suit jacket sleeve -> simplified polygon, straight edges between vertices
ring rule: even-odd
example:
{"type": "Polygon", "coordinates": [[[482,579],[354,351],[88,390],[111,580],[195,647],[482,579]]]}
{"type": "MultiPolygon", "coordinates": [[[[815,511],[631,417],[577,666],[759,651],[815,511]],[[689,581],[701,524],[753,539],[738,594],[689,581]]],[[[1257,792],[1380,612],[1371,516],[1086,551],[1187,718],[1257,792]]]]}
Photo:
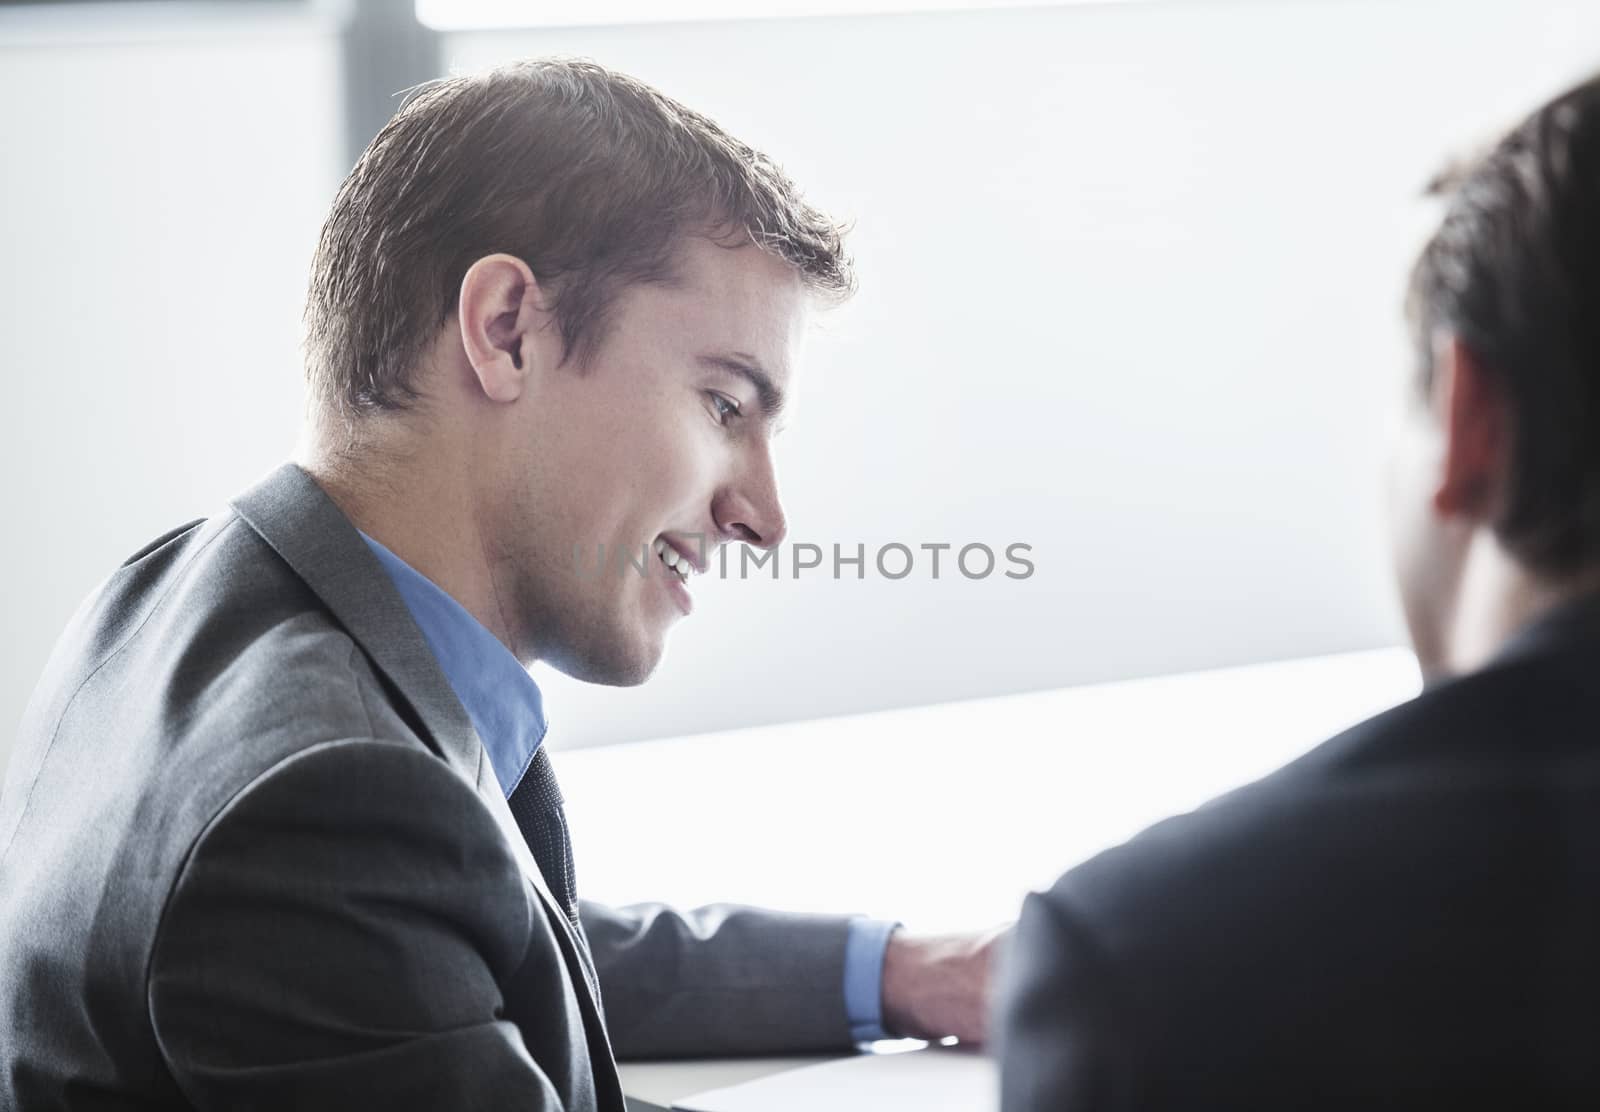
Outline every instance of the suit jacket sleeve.
{"type": "Polygon", "coordinates": [[[843,993],[844,964],[849,918],[782,913],[732,905],[715,905],[681,913],[655,903],[616,908],[581,900],[582,921],[598,971],[613,1048],[619,1058],[706,1056],[836,1050],[852,1046],[843,993]]]}
{"type": "Polygon", "coordinates": [[[1099,1112],[1128,1106],[1126,1059],[1131,1052],[1131,1033],[1120,1019],[1108,985],[1105,959],[1085,929],[1073,919],[1057,891],[1047,894],[1033,893],[1026,899],[1002,966],[996,1015],[996,1047],[1002,1082],[1001,1112],[1099,1112]]]}
{"type": "Polygon", "coordinates": [[[528,948],[543,939],[516,860],[472,791],[429,755],[403,746],[366,740],[328,743],[303,751],[258,777],[213,819],[195,844],[172,889],[151,951],[147,1002],[161,1049],[178,1086],[198,1109],[559,1109],[557,1090],[527,1050],[517,1026],[498,1018],[503,984],[523,967],[528,948]]]}

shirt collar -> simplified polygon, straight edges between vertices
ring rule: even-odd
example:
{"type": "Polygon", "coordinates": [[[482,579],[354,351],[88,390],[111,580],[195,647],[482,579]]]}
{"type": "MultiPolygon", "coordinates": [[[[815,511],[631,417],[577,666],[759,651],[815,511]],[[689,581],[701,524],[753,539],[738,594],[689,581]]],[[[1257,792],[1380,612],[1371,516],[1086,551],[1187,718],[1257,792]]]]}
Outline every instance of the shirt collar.
{"type": "Polygon", "coordinates": [[[469,717],[485,749],[503,792],[509,797],[531,761],[547,731],[540,690],[530,675],[507,647],[447,593],[370,536],[361,534],[393,581],[445,677],[469,717]]]}

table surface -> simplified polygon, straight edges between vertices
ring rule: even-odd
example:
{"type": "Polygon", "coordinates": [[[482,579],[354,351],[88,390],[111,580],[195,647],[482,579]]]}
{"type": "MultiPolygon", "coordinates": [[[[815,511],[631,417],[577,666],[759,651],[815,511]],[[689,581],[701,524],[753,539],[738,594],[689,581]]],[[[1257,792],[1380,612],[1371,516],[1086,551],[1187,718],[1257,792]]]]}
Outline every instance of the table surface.
{"type": "Polygon", "coordinates": [[[697,1094],[836,1059],[841,1056],[833,1055],[710,1060],[625,1062],[618,1064],[623,1086],[629,1101],[629,1112],[646,1112],[653,1109],[670,1109],[673,1102],[697,1094]]]}
{"type": "Polygon", "coordinates": [[[1347,726],[1418,692],[1421,682],[1409,651],[1381,650],[1067,689],[554,754],[571,822],[580,889],[585,897],[616,904],[658,899],[681,907],[727,901],[791,910],[869,914],[929,930],[978,928],[1011,920],[1027,890],[1049,885],[1060,872],[1162,818],[1264,774],[1347,726]]]}
{"type": "MultiPolygon", "coordinates": [[[[791,910],[866,913],[931,930],[976,928],[1012,919],[1027,890],[1048,885],[1061,871],[1156,821],[1266,773],[1362,718],[1415,694],[1421,683],[1410,652],[1388,649],[940,705],[557,754],[583,895],[616,904],[659,899],[682,907],[729,900],[791,910]]],[[[623,1064],[624,1090],[643,1109],[828,1058],[623,1064]]]]}
{"type": "Polygon", "coordinates": [[[659,1112],[683,1100],[698,1106],[766,1107],[775,1102],[789,1107],[869,1108],[875,1112],[913,1089],[936,1094],[929,1098],[968,1112],[986,1112],[999,1100],[993,1061],[961,1048],[944,1048],[915,1039],[877,1041],[856,1054],[759,1058],[713,1061],[622,1062],[620,1070],[630,1112],[659,1112]],[[779,1081],[778,1075],[806,1069],[806,1076],[781,1079],[781,1090],[754,1094],[741,1090],[736,1100],[724,1090],[760,1080],[779,1081]],[[829,1064],[827,1073],[807,1068],[829,1064]]]}

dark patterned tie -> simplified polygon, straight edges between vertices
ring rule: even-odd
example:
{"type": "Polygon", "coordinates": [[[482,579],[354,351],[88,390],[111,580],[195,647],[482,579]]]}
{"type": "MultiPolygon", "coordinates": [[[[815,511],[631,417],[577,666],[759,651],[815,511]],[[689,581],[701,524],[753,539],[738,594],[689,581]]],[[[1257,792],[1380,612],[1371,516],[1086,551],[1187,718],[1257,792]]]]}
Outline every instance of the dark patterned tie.
{"type": "Polygon", "coordinates": [[[579,922],[573,859],[561,794],[546,749],[541,745],[519,783],[514,788],[507,802],[552,894],[560,903],[575,926],[579,922]]]}

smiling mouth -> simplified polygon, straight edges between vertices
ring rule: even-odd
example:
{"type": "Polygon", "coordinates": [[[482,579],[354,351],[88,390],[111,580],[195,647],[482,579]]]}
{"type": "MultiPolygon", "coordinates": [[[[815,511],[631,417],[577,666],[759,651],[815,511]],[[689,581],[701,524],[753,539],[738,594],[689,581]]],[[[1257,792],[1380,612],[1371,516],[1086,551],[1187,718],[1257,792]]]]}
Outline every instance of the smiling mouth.
{"type": "Polygon", "coordinates": [[[680,582],[686,584],[689,578],[694,572],[694,568],[689,558],[681,554],[664,539],[658,538],[654,543],[654,551],[659,560],[673,573],[678,577],[680,582]]]}

